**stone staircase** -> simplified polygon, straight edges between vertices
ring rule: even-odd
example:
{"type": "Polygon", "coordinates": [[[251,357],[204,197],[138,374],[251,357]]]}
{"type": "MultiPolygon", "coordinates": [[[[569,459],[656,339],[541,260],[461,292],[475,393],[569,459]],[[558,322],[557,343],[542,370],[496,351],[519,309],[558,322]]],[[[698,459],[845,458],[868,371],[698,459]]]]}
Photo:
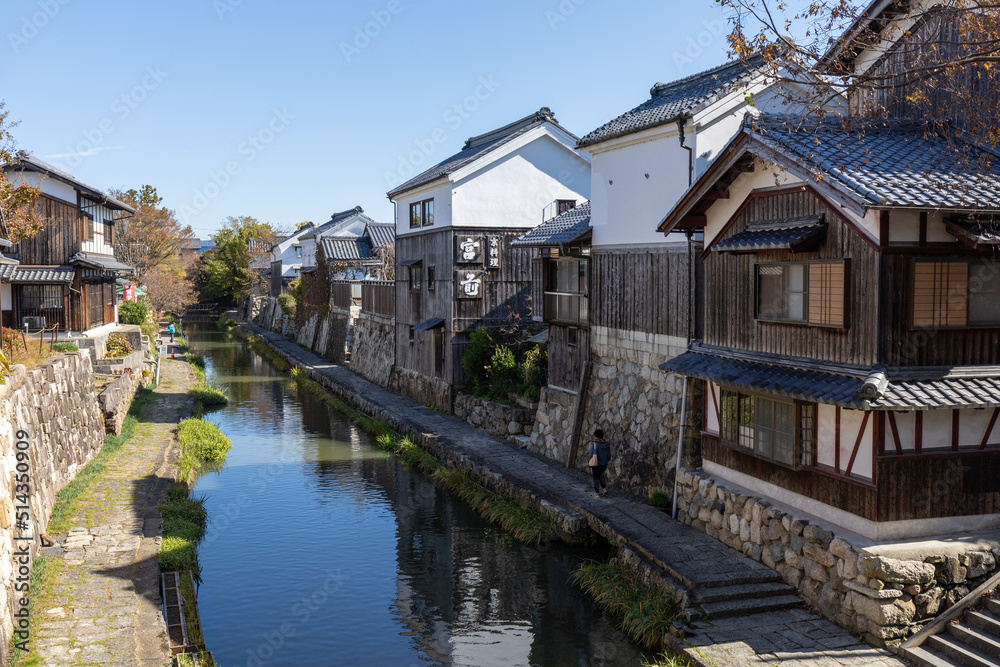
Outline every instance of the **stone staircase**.
{"type": "Polygon", "coordinates": [[[920,646],[902,649],[904,657],[921,667],[953,667],[958,666],[981,667],[1000,667],[1000,600],[990,598],[979,610],[968,610],[957,623],[946,624],[944,631],[930,637],[920,646]]]}
{"type": "Polygon", "coordinates": [[[799,607],[803,604],[793,588],[784,583],[777,573],[752,572],[743,577],[700,581],[695,584],[692,591],[694,604],[703,611],[703,620],[713,620],[723,618],[748,615],[799,607]]]}

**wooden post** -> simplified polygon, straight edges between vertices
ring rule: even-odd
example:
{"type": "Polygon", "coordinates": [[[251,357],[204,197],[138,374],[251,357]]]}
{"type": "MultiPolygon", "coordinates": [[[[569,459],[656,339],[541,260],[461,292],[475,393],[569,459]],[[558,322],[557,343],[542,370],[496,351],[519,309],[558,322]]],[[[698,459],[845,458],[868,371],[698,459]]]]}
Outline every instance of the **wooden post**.
{"type": "Polygon", "coordinates": [[[578,453],[578,448],[585,412],[585,408],[586,396],[589,388],[589,384],[593,362],[589,359],[585,365],[580,384],[578,388],[577,399],[574,409],[573,429],[572,429],[570,445],[565,466],[570,469],[575,468],[575,463],[578,453]]]}

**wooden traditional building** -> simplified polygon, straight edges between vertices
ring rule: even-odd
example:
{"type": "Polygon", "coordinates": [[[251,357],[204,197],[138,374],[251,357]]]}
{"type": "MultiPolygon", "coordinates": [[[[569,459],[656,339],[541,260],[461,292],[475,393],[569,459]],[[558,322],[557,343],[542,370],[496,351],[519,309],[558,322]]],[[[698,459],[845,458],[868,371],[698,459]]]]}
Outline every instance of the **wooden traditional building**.
{"type": "Polygon", "coordinates": [[[587,200],[590,190],[589,161],[574,148],[579,139],[559,125],[550,109],[546,109],[467,141],[461,151],[387,193],[397,207],[396,224],[396,365],[393,388],[450,412],[454,387],[467,382],[461,363],[471,332],[480,327],[516,326],[527,323],[531,315],[531,250],[510,246],[512,241],[545,220],[544,210],[555,211],[587,200]]]}
{"type": "Polygon", "coordinates": [[[1000,522],[1000,241],[994,215],[1000,214],[1000,155],[914,121],[818,120],[766,115],[751,119],[661,223],[661,233],[693,228],[704,231],[704,337],[662,368],[703,381],[702,455],[704,471],[875,540],[987,528],[1000,522]]]}
{"type": "Polygon", "coordinates": [[[38,235],[15,244],[10,253],[19,260],[20,266],[0,266],[0,281],[11,283],[11,300],[4,302],[3,321],[5,326],[27,327],[31,329],[50,328],[58,324],[61,331],[85,331],[117,322],[116,280],[119,276],[131,273],[132,269],[114,258],[115,226],[118,221],[134,214],[132,208],[31,155],[21,152],[14,163],[5,167],[8,179],[40,188],[41,192],[35,203],[35,212],[45,223],[38,235]]]}

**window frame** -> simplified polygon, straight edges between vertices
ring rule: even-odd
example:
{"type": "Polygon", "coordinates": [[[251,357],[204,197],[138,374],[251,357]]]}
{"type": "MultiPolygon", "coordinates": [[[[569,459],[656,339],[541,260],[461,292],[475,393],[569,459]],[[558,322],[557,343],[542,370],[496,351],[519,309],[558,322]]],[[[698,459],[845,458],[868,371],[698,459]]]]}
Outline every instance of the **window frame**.
{"type": "Polygon", "coordinates": [[[792,470],[804,470],[816,468],[817,431],[818,425],[817,413],[818,409],[817,404],[757,393],[749,393],[732,387],[720,386],[717,420],[719,425],[718,440],[723,446],[746,455],[792,470]],[[775,430],[774,407],[777,404],[792,406],[792,462],[788,463],[774,458],[774,434],[775,430]],[[771,447],[769,456],[758,450],[760,444],[758,437],[759,424],[756,420],[757,401],[768,401],[771,405],[771,447]],[[739,424],[742,420],[741,414],[736,415],[737,432],[734,441],[723,412],[727,403],[727,394],[735,396],[741,413],[745,402],[753,406],[754,414],[748,424],[739,424]],[[746,436],[752,439],[753,449],[742,443],[746,436]],[[743,433],[742,428],[750,429],[748,434],[743,433]]]}
{"type": "MultiPolygon", "coordinates": [[[[753,266],[754,288],[754,321],[760,322],[842,330],[850,329],[851,262],[849,258],[828,259],[801,261],[771,261],[755,262],[753,266]],[[803,266],[803,319],[792,319],[784,317],[762,316],[760,312],[762,299],[762,294],[760,282],[760,268],[767,266],[788,266],[791,265],[803,266]],[[843,268],[843,323],[835,324],[810,321],[810,266],[830,264],[841,264],[843,268]]],[[[783,285],[782,299],[784,300],[785,294],[783,285]]]]}
{"type": "Polygon", "coordinates": [[[422,223],[421,227],[428,227],[434,225],[434,197],[420,202],[422,213],[422,223]]]}
{"type": "Polygon", "coordinates": [[[556,204],[557,216],[562,215],[576,208],[577,203],[575,199],[557,199],[556,204]]]}
{"type": "Polygon", "coordinates": [[[419,293],[422,291],[423,283],[423,263],[417,263],[407,267],[408,269],[408,288],[411,293],[419,293]]]}
{"type": "MultiPolygon", "coordinates": [[[[975,266],[989,262],[989,258],[979,257],[972,258],[968,257],[944,256],[940,257],[913,257],[909,264],[909,281],[910,285],[909,294],[910,298],[907,321],[907,326],[910,331],[923,330],[943,330],[958,331],[972,329],[1000,329],[1000,320],[990,323],[971,323],[972,299],[972,272],[975,266]],[[916,289],[916,268],[918,264],[946,264],[964,264],[966,268],[965,317],[965,324],[916,324],[916,289]]],[[[1000,274],[993,279],[1000,280],[1000,274]]]]}
{"type": "Polygon", "coordinates": [[[589,258],[581,257],[561,257],[557,259],[546,258],[543,270],[542,303],[542,321],[557,323],[563,323],[586,327],[589,321],[589,277],[590,273],[589,258]],[[575,319],[554,316],[550,304],[553,299],[568,299],[575,300],[577,316],[575,319]],[[558,289],[559,285],[559,267],[571,264],[575,264],[575,269],[566,269],[572,274],[569,278],[576,286],[576,291],[566,291],[558,289]]]}
{"type": "Polygon", "coordinates": [[[435,291],[436,270],[436,266],[427,266],[427,291],[435,291]]]}

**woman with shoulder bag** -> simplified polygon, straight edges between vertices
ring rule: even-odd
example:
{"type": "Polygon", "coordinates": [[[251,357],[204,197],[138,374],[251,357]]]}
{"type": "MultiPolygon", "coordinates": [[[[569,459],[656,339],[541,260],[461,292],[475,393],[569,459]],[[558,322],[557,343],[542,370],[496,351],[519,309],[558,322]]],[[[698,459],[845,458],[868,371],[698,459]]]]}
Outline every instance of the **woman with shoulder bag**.
{"type": "Polygon", "coordinates": [[[594,497],[599,497],[607,495],[607,487],[604,481],[604,474],[607,468],[610,458],[611,449],[610,444],[604,440],[604,433],[602,429],[596,429],[594,433],[594,440],[592,444],[591,456],[589,460],[589,465],[592,471],[594,488],[594,497]]]}

